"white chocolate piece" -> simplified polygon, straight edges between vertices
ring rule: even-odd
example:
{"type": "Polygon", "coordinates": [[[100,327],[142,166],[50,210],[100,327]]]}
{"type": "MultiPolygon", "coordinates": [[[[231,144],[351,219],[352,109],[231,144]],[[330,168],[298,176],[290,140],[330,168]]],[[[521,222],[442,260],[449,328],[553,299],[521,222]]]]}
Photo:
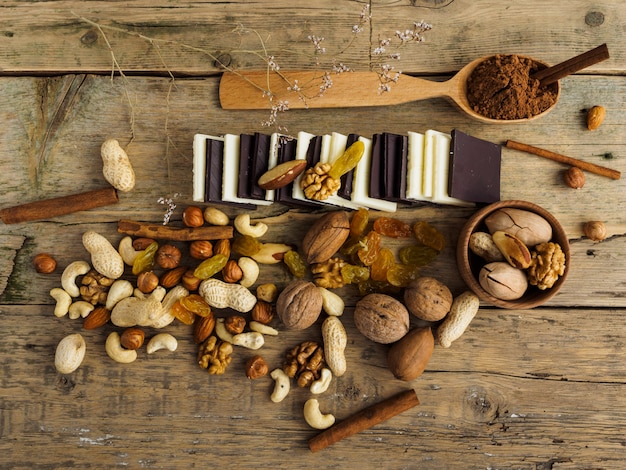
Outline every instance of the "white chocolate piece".
{"type": "Polygon", "coordinates": [[[431,198],[424,195],[423,188],[424,169],[425,149],[425,138],[424,134],[408,131],[408,147],[407,180],[406,198],[418,201],[429,201],[431,198]]]}
{"type": "Polygon", "coordinates": [[[475,204],[451,197],[448,194],[449,171],[450,161],[450,151],[451,137],[449,135],[435,131],[431,131],[430,139],[432,144],[431,149],[433,152],[433,195],[432,202],[439,204],[455,205],[460,206],[472,207],[475,204]]]}
{"type": "MultiPolygon", "coordinates": [[[[301,160],[306,160],[307,153],[310,142],[315,136],[309,133],[301,131],[297,136],[296,154],[295,158],[301,160]]],[[[313,202],[322,204],[318,201],[316,201],[307,199],[303,191],[300,186],[300,182],[303,176],[304,172],[297,176],[292,185],[292,198],[297,200],[313,202]]]]}

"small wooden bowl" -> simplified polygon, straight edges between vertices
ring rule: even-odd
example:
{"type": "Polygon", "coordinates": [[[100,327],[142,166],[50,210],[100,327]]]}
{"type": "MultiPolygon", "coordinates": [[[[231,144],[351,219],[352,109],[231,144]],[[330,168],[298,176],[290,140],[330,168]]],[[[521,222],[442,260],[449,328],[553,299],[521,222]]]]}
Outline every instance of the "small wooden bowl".
{"type": "Polygon", "coordinates": [[[470,289],[483,301],[502,308],[511,309],[528,309],[536,307],[545,303],[556,295],[565,281],[570,267],[570,250],[568,238],[563,228],[556,218],[542,207],[526,201],[514,200],[497,202],[482,208],[472,215],[460,232],[457,247],[457,265],[462,278],[470,289]],[[559,244],[565,256],[565,272],[550,289],[542,290],[529,284],[527,291],[521,298],[514,300],[502,300],[492,296],[483,289],[478,280],[478,275],[481,268],[487,263],[469,250],[469,240],[472,233],[478,231],[488,231],[484,223],[485,218],[494,212],[503,208],[513,208],[526,210],[540,215],[552,226],[553,232],[552,241],[559,244]]]}

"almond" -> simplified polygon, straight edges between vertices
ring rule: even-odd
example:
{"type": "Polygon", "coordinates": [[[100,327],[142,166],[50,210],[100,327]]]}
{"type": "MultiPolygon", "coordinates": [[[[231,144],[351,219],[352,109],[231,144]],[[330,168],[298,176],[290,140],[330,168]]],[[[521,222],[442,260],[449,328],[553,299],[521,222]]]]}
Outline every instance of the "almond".
{"type": "Polygon", "coordinates": [[[194,323],[193,331],[193,335],[194,343],[199,344],[206,340],[212,333],[214,329],[216,321],[214,316],[212,312],[208,315],[203,317],[198,316],[194,323]]]}
{"type": "Polygon", "coordinates": [[[259,179],[257,185],[263,189],[270,190],[274,190],[286,186],[305,170],[307,164],[307,160],[290,160],[273,167],[262,175],[259,179]]]}
{"type": "Polygon", "coordinates": [[[98,307],[89,313],[89,314],[84,320],[83,324],[83,328],[89,330],[96,329],[101,327],[105,325],[111,318],[111,314],[109,310],[104,307],[98,307]]]}
{"type": "Polygon", "coordinates": [[[183,276],[188,268],[184,266],[180,266],[165,272],[161,275],[160,282],[161,286],[167,289],[171,288],[177,285],[181,282],[183,276]]]}
{"type": "Polygon", "coordinates": [[[594,106],[587,112],[587,128],[590,130],[594,130],[598,129],[604,120],[606,113],[606,109],[602,106],[594,106]]]}

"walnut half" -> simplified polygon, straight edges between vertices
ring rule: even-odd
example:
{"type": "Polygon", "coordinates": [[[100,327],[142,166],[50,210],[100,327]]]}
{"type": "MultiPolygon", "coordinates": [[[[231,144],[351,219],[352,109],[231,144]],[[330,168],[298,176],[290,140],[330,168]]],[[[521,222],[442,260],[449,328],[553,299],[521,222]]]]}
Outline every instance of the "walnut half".
{"type": "Polygon", "coordinates": [[[305,341],[287,352],[283,370],[288,377],[295,378],[299,387],[307,387],[320,378],[321,372],[325,365],[324,353],[323,348],[313,341],[305,341]]]}
{"type": "Polygon", "coordinates": [[[528,280],[531,285],[536,285],[541,291],[552,287],[559,277],[564,274],[565,266],[565,256],[559,244],[551,242],[539,243],[534,249],[531,255],[531,263],[528,269],[528,280]]]}
{"type": "Polygon", "coordinates": [[[341,184],[340,180],[331,177],[328,173],[331,168],[331,164],[318,162],[314,167],[307,169],[304,173],[300,182],[300,187],[304,192],[305,196],[309,199],[321,201],[326,200],[338,190],[341,184]]]}

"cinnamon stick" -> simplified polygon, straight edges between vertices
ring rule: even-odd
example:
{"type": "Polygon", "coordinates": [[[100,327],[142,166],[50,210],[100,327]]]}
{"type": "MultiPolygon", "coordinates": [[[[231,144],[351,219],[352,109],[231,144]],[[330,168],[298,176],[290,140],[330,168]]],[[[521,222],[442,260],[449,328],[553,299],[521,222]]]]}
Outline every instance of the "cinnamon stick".
{"type": "Polygon", "coordinates": [[[540,86],[546,86],[555,82],[564,77],[609,58],[609,51],[606,43],[554,66],[548,67],[533,74],[531,77],[540,81],[540,86]]]}
{"type": "Polygon", "coordinates": [[[567,164],[595,174],[617,180],[621,178],[621,172],[615,170],[590,163],[563,155],[554,152],[518,142],[510,140],[507,140],[505,146],[509,148],[529,153],[558,162],[567,164]]]}
{"type": "Polygon", "coordinates": [[[411,389],[400,393],[376,404],[370,406],[360,411],[338,423],[309,440],[309,447],[312,452],[317,452],[343,439],[370,428],[416,406],[420,403],[415,391],[411,389]]]}
{"type": "Polygon", "coordinates": [[[118,198],[116,190],[112,187],[94,190],[72,195],[31,202],[7,208],[0,210],[0,220],[6,224],[12,224],[51,218],[57,216],[114,204],[118,202],[118,198]]]}
{"type": "Polygon", "coordinates": [[[149,223],[140,222],[129,220],[120,220],[118,223],[118,232],[134,236],[151,238],[160,240],[183,241],[208,240],[229,239],[233,237],[233,226],[217,226],[187,227],[181,228],[149,223]]]}

